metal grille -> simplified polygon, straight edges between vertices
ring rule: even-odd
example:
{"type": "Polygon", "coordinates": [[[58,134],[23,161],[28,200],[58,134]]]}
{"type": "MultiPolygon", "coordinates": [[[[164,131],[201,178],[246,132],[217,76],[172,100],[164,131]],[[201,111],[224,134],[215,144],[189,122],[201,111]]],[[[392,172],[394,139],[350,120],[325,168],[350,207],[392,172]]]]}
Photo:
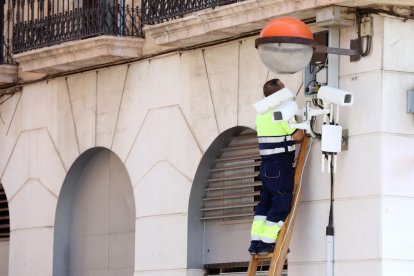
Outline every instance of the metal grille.
{"type": "Polygon", "coordinates": [[[10,40],[3,37],[0,37],[1,41],[0,42],[3,47],[0,47],[0,64],[15,64],[15,63],[12,56],[11,47],[10,47],[11,45],[10,40]]]}
{"type": "Polygon", "coordinates": [[[208,8],[230,4],[243,1],[244,0],[142,0],[141,4],[142,18],[142,22],[149,25],[156,24],[173,19],[181,17],[186,14],[208,8]]]}
{"type": "Polygon", "coordinates": [[[31,0],[15,0],[13,3],[13,16],[14,20],[13,35],[13,53],[18,53],[34,49],[58,44],[64,42],[87,38],[101,35],[124,36],[143,37],[142,27],[140,17],[140,12],[138,7],[133,7],[116,4],[97,3],[99,1],[93,1],[93,3],[86,1],[80,2],[72,1],[70,6],[69,1],[31,0]]]}
{"type": "Polygon", "coordinates": [[[1,24],[0,29],[0,64],[14,64],[14,63],[11,50],[11,40],[9,39],[10,29],[10,16],[11,14],[10,9],[7,9],[7,13],[5,13],[5,7],[9,7],[9,5],[5,6],[5,1],[1,1],[3,2],[0,2],[0,20],[1,24]],[[5,17],[6,14],[6,19],[5,17]]]}
{"type": "Polygon", "coordinates": [[[246,131],[235,137],[227,147],[223,148],[221,156],[215,160],[215,165],[210,171],[210,175],[205,190],[206,195],[203,199],[203,206],[202,210],[203,214],[202,220],[221,219],[238,219],[251,218],[254,212],[254,207],[258,204],[261,185],[259,178],[259,167],[261,162],[256,134],[256,132],[250,131],[246,131]]]}
{"type": "Polygon", "coordinates": [[[9,215],[8,204],[5,192],[3,188],[2,184],[0,184],[0,239],[3,238],[9,238],[10,234],[10,228],[9,215]]]}

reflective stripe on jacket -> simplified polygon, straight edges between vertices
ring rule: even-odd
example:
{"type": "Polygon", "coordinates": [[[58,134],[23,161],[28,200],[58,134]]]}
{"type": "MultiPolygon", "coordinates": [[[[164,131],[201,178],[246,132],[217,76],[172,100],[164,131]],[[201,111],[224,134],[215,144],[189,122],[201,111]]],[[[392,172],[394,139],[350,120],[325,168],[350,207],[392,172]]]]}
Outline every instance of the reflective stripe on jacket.
{"type": "Polygon", "coordinates": [[[256,123],[257,133],[259,145],[260,155],[264,157],[270,157],[274,155],[283,153],[288,152],[295,152],[295,145],[291,135],[297,130],[289,127],[287,122],[274,123],[272,119],[273,111],[271,111],[264,114],[258,114],[256,117],[256,123]]]}

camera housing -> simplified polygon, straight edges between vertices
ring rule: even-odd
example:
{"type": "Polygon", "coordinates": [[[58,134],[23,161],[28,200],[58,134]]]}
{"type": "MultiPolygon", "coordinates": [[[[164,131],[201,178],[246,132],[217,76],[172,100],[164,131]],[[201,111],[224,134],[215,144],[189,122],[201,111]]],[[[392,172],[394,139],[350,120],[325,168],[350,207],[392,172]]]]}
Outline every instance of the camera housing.
{"type": "Polygon", "coordinates": [[[332,104],[336,104],[342,106],[352,106],[353,104],[353,94],[349,92],[336,88],[328,86],[322,86],[319,90],[317,96],[320,99],[324,101],[332,104]]]}
{"type": "Polygon", "coordinates": [[[271,110],[284,103],[289,101],[294,100],[294,96],[292,92],[287,88],[284,88],[263,99],[253,104],[254,107],[259,114],[263,114],[271,110]]]}
{"type": "Polygon", "coordinates": [[[283,104],[278,106],[274,111],[273,113],[272,120],[274,123],[285,122],[289,121],[292,117],[294,117],[296,113],[298,110],[298,106],[296,102],[292,100],[283,104]]]}

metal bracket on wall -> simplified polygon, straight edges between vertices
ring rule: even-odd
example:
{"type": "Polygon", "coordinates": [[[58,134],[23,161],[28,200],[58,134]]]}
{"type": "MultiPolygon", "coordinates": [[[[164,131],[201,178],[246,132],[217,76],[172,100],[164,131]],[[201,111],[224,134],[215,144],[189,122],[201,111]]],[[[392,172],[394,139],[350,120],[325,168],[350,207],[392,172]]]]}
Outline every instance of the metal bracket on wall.
{"type": "Polygon", "coordinates": [[[314,46],[315,52],[342,55],[346,55],[351,57],[351,62],[352,60],[353,59],[358,60],[360,59],[359,42],[359,40],[357,40],[358,43],[352,43],[353,40],[351,40],[351,45],[350,49],[328,47],[324,45],[316,45],[314,46]]]}

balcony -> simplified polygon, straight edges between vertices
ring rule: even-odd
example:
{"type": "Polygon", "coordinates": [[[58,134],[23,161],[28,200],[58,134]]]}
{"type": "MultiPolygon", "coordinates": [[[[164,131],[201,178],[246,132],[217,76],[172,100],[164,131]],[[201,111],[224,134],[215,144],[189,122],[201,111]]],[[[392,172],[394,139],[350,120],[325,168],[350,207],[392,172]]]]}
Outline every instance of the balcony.
{"type": "Polygon", "coordinates": [[[142,0],[142,21],[144,25],[152,25],[157,24],[174,19],[180,18],[187,14],[189,14],[201,10],[230,4],[243,1],[245,0],[206,0],[202,1],[196,0],[175,0],[171,1],[161,0],[142,0]]]}
{"type": "Polygon", "coordinates": [[[61,2],[61,11],[55,12],[59,7],[58,2],[51,6],[51,1],[40,0],[31,2],[27,7],[23,5],[14,7],[14,15],[17,19],[13,27],[13,37],[12,46],[15,60],[20,64],[22,71],[49,73],[54,73],[71,70],[132,58],[140,57],[143,41],[143,35],[140,15],[138,7],[123,6],[118,4],[95,4],[85,5],[85,0],[82,7],[75,7],[75,1],[72,2],[72,7],[67,7],[67,1],[61,2]]]}
{"type": "Polygon", "coordinates": [[[283,15],[287,15],[294,16],[300,19],[305,20],[315,17],[315,1],[305,0],[295,0],[291,1],[281,0],[175,0],[142,0],[142,20],[145,25],[144,30],[147,36],[152,36],[158,45],[163,45],[184,47],[232,37],[245,33],[256,32],[262,28],[269,19],[283,15]]]}

